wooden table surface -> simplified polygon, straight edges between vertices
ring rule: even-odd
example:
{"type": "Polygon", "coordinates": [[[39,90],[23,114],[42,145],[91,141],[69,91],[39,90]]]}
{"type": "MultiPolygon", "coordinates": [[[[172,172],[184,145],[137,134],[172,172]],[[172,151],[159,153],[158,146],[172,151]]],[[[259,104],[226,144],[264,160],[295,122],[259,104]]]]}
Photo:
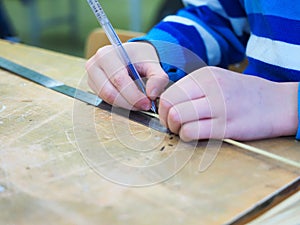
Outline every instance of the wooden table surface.
{"type": "MultiPolygon", "coordinates": [[[[167,224],[225,224],[266,198],[295,180],[300,176],[300,169],[247,151],[225,143],[216,142],[182,143],[177,137],[154,131],[148,128],[48,89],[0,69],[0,223],[5,225],[42,224],[167,224]],[[209,165],[208,169],[200,170],[203,166],[209,165]]],[[[20,44],[13,44],[0,40],[0,56],[8,59],[72,86],[89,91],[85,81],[85,59],[78,58],[20,44]]],[[[275,139],[249,142],[247,144],[261,148],[286,158],[300,162],[300,144],[292,137],[275,139]]]]}

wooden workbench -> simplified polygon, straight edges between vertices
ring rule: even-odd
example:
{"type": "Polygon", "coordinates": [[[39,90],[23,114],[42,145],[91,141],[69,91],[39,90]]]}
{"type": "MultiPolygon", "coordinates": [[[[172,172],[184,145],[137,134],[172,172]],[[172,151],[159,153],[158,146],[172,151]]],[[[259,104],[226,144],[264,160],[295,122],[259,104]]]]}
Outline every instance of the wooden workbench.
{"type": "MultiPolygon", "coordinates": [[[[105,111],[86,104],[28,81],[6,71],[0,70],[0,223],[9,225],[38,224],[129,224],[133,225],[154,224],[224,224],[234,219],[298,178],[300,174],[299,169],[224,143],[205,142],[184,144],[179,141],[177,137],[153,131],[148,128],[105,111]],[[217,151],[207,151],[209,145],[220,145],[217,151]],[[199,172],[207,159],[209,167],[199,172]]],[[[85,74],[85,59],[78,58],[28,46],[0,41],[0,56],[6,58],[75,87],[88,90],[84,81],[85,74]]],[[[300,144],[291,137],[246,143],[299,162],[300,160],[300,144]]]]}

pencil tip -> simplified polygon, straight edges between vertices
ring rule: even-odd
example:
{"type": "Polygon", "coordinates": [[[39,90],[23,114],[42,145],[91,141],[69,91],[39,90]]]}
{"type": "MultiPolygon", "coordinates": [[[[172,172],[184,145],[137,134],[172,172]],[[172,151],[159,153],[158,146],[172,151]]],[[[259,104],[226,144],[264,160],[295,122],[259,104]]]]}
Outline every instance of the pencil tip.
{"type": "Polygon", "coordinates": [[[156,114],[157,114],[157,110],[155,105],[153,101],[152,104],[151,110],[156,114]]]}

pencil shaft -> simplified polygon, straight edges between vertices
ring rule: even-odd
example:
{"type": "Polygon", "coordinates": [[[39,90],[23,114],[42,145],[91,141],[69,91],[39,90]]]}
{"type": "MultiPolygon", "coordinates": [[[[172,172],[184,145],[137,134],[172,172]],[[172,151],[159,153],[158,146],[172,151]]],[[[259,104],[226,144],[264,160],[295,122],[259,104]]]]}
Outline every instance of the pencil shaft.
{"type": "MultiPolygon", "coordinates": [[[[98,21],[105,32],[110,42],[115,48],[124,64],[127,66],[128,72],[131,78],[135,81],[137,85],[144,94],[146,95],[146,86],[136,69],[134,65],[131,61],[129,56],[126,51],[121,42],[120,39],[114,29],[106,15],[101,5],[98,1],[99,0],[87,0],[87,1],[95,15],[98,21]]],[[[151,101],[152,107],[151,105],[151,110],[156,113],[156,107],[153,101],[151,101]]]]}

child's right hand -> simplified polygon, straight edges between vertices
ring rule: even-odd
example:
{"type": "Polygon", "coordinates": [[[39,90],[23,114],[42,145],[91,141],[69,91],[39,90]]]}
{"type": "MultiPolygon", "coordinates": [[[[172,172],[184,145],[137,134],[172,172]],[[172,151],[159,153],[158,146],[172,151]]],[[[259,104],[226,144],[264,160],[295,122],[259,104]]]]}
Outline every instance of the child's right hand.
{"type": "Polygon", "coordinates": [[[88,74],[88,83],[91,88],[101,99],[110,104],[132,110],[143,110],[148,111],[151,107],[151,100],[155,100],[163,92],[169,81],[168,76],[162,69],[155,49],[151,44],[142,42],[136,42],[132,43],[125,43],[124,46],[132,62],[135,66],[141,77],[147,79],[146,84],[146,90],[147,96],[142,93],[128,74],[126,67],[122,62],[118,54],[115,50],[113,46],[107,46],[99,49],[95,55],[87,61],[86,66],[88,74]]]}

